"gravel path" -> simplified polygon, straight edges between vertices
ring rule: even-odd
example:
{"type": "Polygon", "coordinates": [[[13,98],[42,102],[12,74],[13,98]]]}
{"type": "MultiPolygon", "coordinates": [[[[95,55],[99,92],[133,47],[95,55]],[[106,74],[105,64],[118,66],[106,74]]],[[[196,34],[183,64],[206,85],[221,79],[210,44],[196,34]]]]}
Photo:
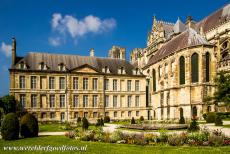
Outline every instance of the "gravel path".
{"type": "Polygon", "coordinates": [[[39,134],[37,135],[42,136],[56,136],[59,135],[57,136],[61,135],[65,135],[65,132],[39,132],[39,134]]]}

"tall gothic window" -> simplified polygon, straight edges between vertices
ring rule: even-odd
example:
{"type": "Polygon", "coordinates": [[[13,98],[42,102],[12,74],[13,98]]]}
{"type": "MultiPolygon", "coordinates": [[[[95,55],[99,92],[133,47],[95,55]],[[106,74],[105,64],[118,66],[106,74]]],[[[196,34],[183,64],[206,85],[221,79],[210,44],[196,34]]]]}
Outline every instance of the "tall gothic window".
{"type": "Polygon", "coordinates": [[[179,68],[180,66],[179,70],[180,68],[179,73],[180,85],[185,84],[185,60],[183,56],[181,56],[179,60],[179,68]]]}
{"type": "Polygon", "coordinates": [[[152,70],[153,84],[153,91],[156,91],[156,73],[155,69],[152,70]]]}
{"type": "Polygon", "coordinates": [[[206,68],[205,73],[205,77],[206,75],[205,81],[208,82],[210,81],[210,54],[207,52],[205,55],[205,66],[206,68]]]}
{"type": "Polygon", "coordinates": [[[194,53],[191,58],[191,69],[192,83],[198,82],[199,80],[199,61],[198,54],[196,53],[194,53]]]}

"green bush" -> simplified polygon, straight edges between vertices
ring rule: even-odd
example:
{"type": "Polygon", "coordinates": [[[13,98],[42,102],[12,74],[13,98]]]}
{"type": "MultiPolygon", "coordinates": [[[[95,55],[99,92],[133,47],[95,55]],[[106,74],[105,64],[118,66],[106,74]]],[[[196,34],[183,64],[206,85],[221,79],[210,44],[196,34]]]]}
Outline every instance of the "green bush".
{"type": "Polygon", "coordinates": [[[110,117],[109,116],[105,116],[104,119],[104,123],[109,123],[110,121],[110,117]]]}
{"type": "Polygon", "coordinates": [[[209,123],[214,123],[215,122],[216,114],[215,112],[209,112],[208,114],[207,112],[206,122],[209,123]]]}
{"type": "Polygon", "coordinates": [[[230,112],[216,112],[216,115],[218,115],[223,119],[230,118],[230,112]]]}
{"type": "Polygon", "coordinates": [[[19,121],[17,115],[14,113],[8,113],[5,117],[2,123],[1,130],[1,135],[4,140],[11,140],[18,139],[19,137],[19,121]]]}
{"type": "Polygon", "coordinates": [[[144,117],[142,115],[139,120],[141,121],[139,122],[143,122],[144,121],[144,117]]]}
{"type": "Polygon", "coordinates": [[[80,126],[81,124],[81,117],[78,117],[77,120],[77,125],[80,126]]]}
{"type": "Polygon", "coordinates": [[[20,134],[21,132],[21,136],[26,137],[34,137],[38,136],[38,122],[36,118],[31,114],[28,113],[26,114],[22,117],[20,123],[21,127],[20,134]]]}
{"type": "Polygon", "coordinates": [[[185,124],[185,120],[183,116],[181,118],[180,116],[179,123],[180,124],[185,124]]]}
{"type": "Polygon", "coordinates": [[[170,135],[168,138],[168,141],[169,145],[175,146],[179,146],[184,144],[186,140],[187,136],[188,135],[182,134],[180,135],[176,134],[172,134],[174,135],[170,135]]]}
{"type": "Polygon", "coordinates": [[[104,126],[104,123],[102,117],[101,119],[97,119],[97,122],[95,126],[102,126],[100,127],[104,126]]]}
{"type": "Polygon", "coordinates": [[[207,113],[205,113],[202,115],[204,119],[205,121],[207,117],[207,113]]]}
{"type": "Polygon", "coordinates": [[[132,117],[131,122],[131,124],[135,124],[135,120],[134,117],[132,117]]]}
{"type": "Polygon", "coordinates": [[[199,125],[196,118],[192,118],[192,122],[191,122],[189,127],[188,130],[189,131],[198,131],[199,129],[199,125]]]}
{"type": "Polygon", "coordinates": [[[88,120],[84,117],[83,116],[82,123],[82,128],[83,130],[87,130],[89,126],[89,124],[88,120]]]}
{"type": "Polygon", "coordinates": [[[223,122],[221,116],[217,114],[215,120],[215,126],[222,126],[223,124],[223,122]]]}

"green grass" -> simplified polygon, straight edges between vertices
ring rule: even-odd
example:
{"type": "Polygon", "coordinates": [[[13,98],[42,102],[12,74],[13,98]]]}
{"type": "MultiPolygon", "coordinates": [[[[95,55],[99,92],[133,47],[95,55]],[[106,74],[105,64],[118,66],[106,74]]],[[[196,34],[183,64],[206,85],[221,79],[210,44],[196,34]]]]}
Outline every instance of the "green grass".
{"type": "MultiPolygon", "coordinates": [[[[67,131],[61,128],[61,127],[65,126],[65,124],[39,124],[39,132],[62,132],[67,131]]],[[[89,130],[93,129],[96,127],[94,125],[90,125],[89,128],[89,130]]],[[[81,129],[81,127],[78,128],[81,129]]]]}
{"type": "Polygon", "coordinates": [[[230,125],[223,125],[224,128],[230,128],[230,125]]]}
{"type": "MultiPolygon", "coordinates": [[[[226,154],[230,152],[230,146],[216,147],[197,147],[181,146],[177,147],[165,145],[148,145],[144,146],[138,145],[118,144],[93,142],[87,142],[79,141],[72,139],[70,139],[64,136],[45,136],[43,137],[31,138],[15,140],[16,141],[8,141],[0,140],[0,153],[2,154],[11,153],[9,154],[27,153],[31,154],[36,153],[45,153],[45,151],[10,151],[3,151],[3,147],[6,146],[32,146],[37,145],[46,146],[50,145],[51,146],[60,146],[64,145],[69,146],[86,146],[87,144],[87,151],[82,153],[87,154],[130,154],[128,153],[135,154],[191,154],[207,154],[205,153],[212,154],[226,154]]],[[[63,152],[59,151],[48,152],[50,153],[73,153],[73,151],[67,151],[63,152]]]]}
{"type": "Polygon", "coordinates": [[[60,127],[65,125],[61,124],[39,124],[39,132],[58,132],[65,131],[60,127]]]}

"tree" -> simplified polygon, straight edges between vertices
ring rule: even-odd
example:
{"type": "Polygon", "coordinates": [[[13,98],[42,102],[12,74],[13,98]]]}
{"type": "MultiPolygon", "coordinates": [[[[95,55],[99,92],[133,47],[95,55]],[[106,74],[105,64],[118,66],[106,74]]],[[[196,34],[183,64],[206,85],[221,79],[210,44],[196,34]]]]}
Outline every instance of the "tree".
{"type": "Polygon", "coordinates": [[[89,124],[88,120],[84,117],[83,116],[82,123],[82,128],[83,130],[87,130],[89,126],[89,124]]]}
{"type": "Polygon", "coordinates": [[[1,135],[4,140],[14,140],[19,138],[19,121],[17,115],[14,113],[8,113],[5,117],[2,123],[1,130],[1,135]]]}
{"type": "Polygon", "coordinates": [[[16,101],[14,96],[10,95],[5,95],[7,96],[2,97],[1,102],[1,107],[2,107],[5,114],[12,112],[14,112],[15,114],[16,110],[16,101]]]}
{"type": "Polygon", "coordinates": [[[37,137],[38,135],[38,129],[39,131],[38,124],[38,120],[31,114],[28,113],[23,116],[22,117],[20,123],[21,127],[21,131],[20,129],[21,136],[26,137],[24,138],[29,137],[37,137]]]}
{"type": "MultiPolygon", "coordinates": [[[[209,103],[212,102],[216,105],[218,105],[218,103],[222,102],[226,104],[226,106],[230,107],[230,74],[226,73],[225,74],[222,70],[222,72],[218,73],[216,80],[215,78],[216,90],[213,96],[211,97],[209,96],[205,98],[205,101],[209,103]]],[[[216,108],[215,109],[216,111],[216,108]]]]}

